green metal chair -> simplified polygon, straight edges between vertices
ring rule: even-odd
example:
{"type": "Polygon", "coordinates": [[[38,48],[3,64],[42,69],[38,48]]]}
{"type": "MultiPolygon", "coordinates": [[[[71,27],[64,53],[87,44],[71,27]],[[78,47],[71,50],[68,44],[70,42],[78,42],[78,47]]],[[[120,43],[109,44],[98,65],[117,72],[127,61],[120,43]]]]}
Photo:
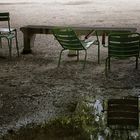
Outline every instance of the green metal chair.
{"type": "Polygon", "coordinates": [[[0,27],[0,45],[2,48],[2,39],[6,39],[8,43],[9,51],[9,55],[11,59],[12,53],[12,41],[14,38],[16,42],[16,46],[18,57],[19,55],[18,41],[17,38],[17,30],[15,28],[11,28],[10,23],[10,16],[9,12],[3,12],[5,13],[0,13],[0,22],[4,22],[3,21],[7,22],[7,28],[0,27]]]}
{"type": "MultiPolygon", "coordinates": [[[[58,61],[58,68],[60,66],[61,57],[62,53],[64,50],[74,50],[77,51],[77,60],[79,60],[79,51],[84,50],[85,51],[84,65],[83,65],[83,68],[85,68],[85,64],[86,64],[86,58],[87,58],[87,50],[92,45],[94,44],[94,45],[98,45],[98,48],[99,48],[99,41],[97,36],[97,40],[94,40],[94,41],[79,40],[79,39],[73,29],[70,28],[56,28],[51,31],[52,31],[55,37],[58,41],[62,47],[63,49],[61,50],[61,52],[60,52],[59,61],[58,61]]],[[[98,52],[98,55],[99,55],[99,52],[98,52]]],[[[99,56],[98,56],[98,59],[99,59],[99,56]]],[[[99,49],[98,50],[99,51],[99,49]]],[[[99,61],[99,60],[98,60],[99,61]]]]}
{"type": "Polygon", "coordinates": [[[107,125],[113,129],[114,126],[114,129],[121,129],[119,128],[123,129],[123,128],[125,129],[138,128],[139,124],[139,101],[138,97],[134,96],[129,96],[131,97],[125,97],[121,99],[109,99],[108,102],[107,119],[107,125]],[[132,127],[127,127],[130,126],[132,127]]]}
{"type": "MultiPolygon", "coordinates": [[[[107,103],[107,125],[112,131],[112,136],[116,135],[117,132],[120,132],[122,136],[125,132],[127,132],[127,136],[129,139],[129,132],[134,131],[139,129],[139,97],[135,96],[127,96],[129,97],[125,97],[118,99],[120,98],[114,99],[109,99],[107,103]]],[[[113,140],[113,137],[112,138],[113,140]]]]}
{"type": "Polygon", "coordinates": [[[131,57],[135,57],[136,59],[136,69],[138,69],[138,62],[140,47],[140,35],[137,33],[122,33],[116,34],[118,33],[114,34],[116,33],[112,34],[109,34],[108,39],[108,57],[106,58],[105,69],[105,75],[107,76],[109,70],[110,72],[110,59],[112,58],[123,59],[131,57]]]}

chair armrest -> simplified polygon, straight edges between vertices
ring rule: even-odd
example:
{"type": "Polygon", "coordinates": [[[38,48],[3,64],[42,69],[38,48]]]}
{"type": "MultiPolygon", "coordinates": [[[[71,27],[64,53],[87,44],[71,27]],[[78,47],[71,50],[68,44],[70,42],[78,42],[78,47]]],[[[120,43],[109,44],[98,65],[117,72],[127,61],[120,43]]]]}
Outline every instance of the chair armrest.
{"type": "Polygon", "coordinates": [[[85,36],[85,40],[89,38],[92,34],[96,32],[97,31],[93,30],[91,31],[85,36]]]}

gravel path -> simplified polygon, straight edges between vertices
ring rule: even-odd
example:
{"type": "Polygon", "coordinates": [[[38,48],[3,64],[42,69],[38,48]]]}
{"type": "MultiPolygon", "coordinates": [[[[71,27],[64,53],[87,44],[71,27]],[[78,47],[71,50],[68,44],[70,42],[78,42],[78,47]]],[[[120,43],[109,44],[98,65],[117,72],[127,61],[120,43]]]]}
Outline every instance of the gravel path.
{"type": "MultiPolygon", "coordinates": [[[[35,45],[33,49],[33,54],[27,55],[20,55],[20,58],[16,57],[16,51],[14,47],[13,52],[13,58],[10,62],[7,58],[8,50],[6,45],[2,48],[0,48],[0,56],[4,56],[5,58],[0,58],[0,134],[6,132],[7,129],[14,128],[18,128],[23,125],[33,122],[37,123],[46,121],[57,116],[66,114],[72,112],[68,109],[80,100],[88,96],[114,97],[126,95],[136,95],[140,93],[140,71],[134,69],[135,65],[135,59],[120,61],[113,60],[112,67],[112,71],[107,79],[105,78],[104,73],[105,59],[107,55],[107,49],[102,47],[101,50],[101,64],[97,65],[97,47],[89,48],[87,64],[85,70],[82,70],[84,54],[82,51],[80,54],[80,62],[75,62],[76,58],[71,58],[67,57],[67,51],[63,56],[60,68],[57,68],[58,57],[61,47],[52,35],[36,35],[35,45]]],[[[107,0],[103,1],[100,0],[94,4],[94,1],[89,0],[87,1],[72,1],[68,2],[60,1],[55,3],[48,3],[45,5],[43,1],[39,4],[35,3],[15,4],[4,4],[0,10],[0,11],[10,11],[11,15],[11,24],[18,29],[20,52],[23,50],[22,34],[19,30],[20,27],[28,24],[51,25],[93,25],[110,26],[137,27],[139,32],[140,22],[137,20],[140,19],[139,14],[140,9],[135,7],[139,2],[138,0],[134,3],[132,1],[132,5],[128,1],[128,7],[122,8],[126,4],[125,1],[117,2],[107,0]]],[[[4,1],[8,3],[10,1],[4,1]]]]}

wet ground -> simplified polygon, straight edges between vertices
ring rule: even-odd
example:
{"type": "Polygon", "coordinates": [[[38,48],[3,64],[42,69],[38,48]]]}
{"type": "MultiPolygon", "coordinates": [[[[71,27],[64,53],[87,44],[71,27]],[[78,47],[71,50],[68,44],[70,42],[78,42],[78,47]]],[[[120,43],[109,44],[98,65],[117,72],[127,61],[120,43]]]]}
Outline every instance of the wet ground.
{"type": "Polygon", "coordinates": [[[68,107],[69,111],[69,114],[53,119],[48,122],[39,124],[37,125],[32,123],[20,128],[20,130],[16,131],[12,129],[9,129],[7,135],[3,136],[2,139],[5,140],[26,140],[24,139],[33,140],[46,140],[46,138],[49,140],[113,140],[125,140],[129,139],[134,140],[139,140],[140,131],[138,125],[139,127],[139,113],[137,109],[139,108],[139,97],[135,96],[126,96],[119,98],[110,98],[96,97],[92,98],[87,96],[82,100],[68,107]]]}

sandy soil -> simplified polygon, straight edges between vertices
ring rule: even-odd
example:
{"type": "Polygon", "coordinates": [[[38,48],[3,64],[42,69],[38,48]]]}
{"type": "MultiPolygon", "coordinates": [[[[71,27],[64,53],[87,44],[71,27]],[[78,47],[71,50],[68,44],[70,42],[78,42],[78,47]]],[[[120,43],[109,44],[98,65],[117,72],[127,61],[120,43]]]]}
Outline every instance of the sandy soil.
{"type": "MultiPolygon", "coordinates": [[[[0,48],[0,55],[7,57],[4,59],[0,57],[0,134],[11,128],[18,128],[23,125],[33,122],[42,122],[58,115],[62,115],[69,112],[68,107],[80,100],[88,96],[108,97],[111,96],[135,95],[140,93],[140,71],[134,69],[135,65],[135,59],[120,61],[113,60],[112,67],[112,71],[106,80],[104,73],[105,59],[107,55],[107,48],[101,48],[101,64],[98,66],[97,59],[97,48],[96,46],[89,49],[87,64],[85,70],[82,69],[84,54],[82,51],[80,54],[81,62],[75,62],[76,58],[71,58],[67,57],[67,53],[64,53],[62,60],[61,67],[57,68],[58,57],[61,47],[52,35],[37,35],[34,48],[32,48],[34,54],[22,55],[18,58],[16,55],[16,51],[13,47],[13,58],[10,62],[8,59],[8,49],[6,45],[2,48],[0,48]]],[[[139,0],[111,0],[113,1],[107,0],[71,0],[67,1],[63,0],[53,0],[47,1],[43,0],[39,2],[31,0],[27,1],[23,0],[5,0],[0,3],[0,12],[9,11],[11,15],[11,24],[18,29],[18,36],[20,49],[20,53],[23,48],[23,36],[19,29],[21,26],[30,25],[45,25],[88,26],[103,26],[136,27],[140,32],[140,21],[139,23],[140,15],[139,0]]]]}

